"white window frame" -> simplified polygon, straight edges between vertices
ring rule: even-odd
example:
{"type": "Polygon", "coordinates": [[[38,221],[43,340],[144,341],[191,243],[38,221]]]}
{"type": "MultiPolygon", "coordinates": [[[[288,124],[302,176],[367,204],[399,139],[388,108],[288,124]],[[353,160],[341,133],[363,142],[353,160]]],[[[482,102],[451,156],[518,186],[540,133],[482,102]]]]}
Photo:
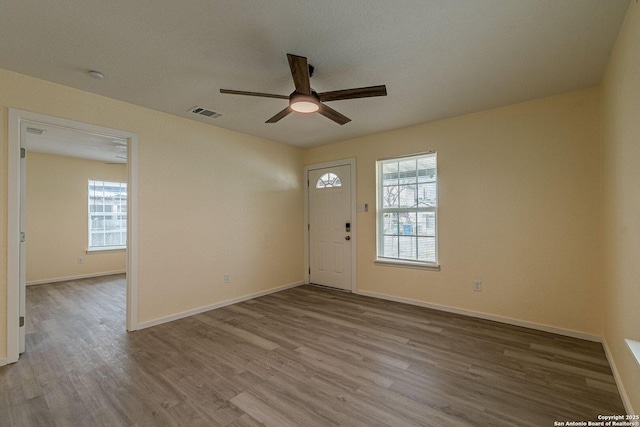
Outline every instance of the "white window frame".
{"type": "Polygon", "coordinates": [[[430,151],[410,155],[379,159],[376,162],[376,241],[377,245],[376,250],[376,264],[425,269],[440,271],[438,244],[439,236],[438,225],[439,221],[438,214],[439,182],[437,168],[437,155],[436,151],[430,151]],[[418,158],[424,156],[436,156],[436,202],[434,207],[389,208],[383,208],[383,178],[382,169],[384,164],[390,161],[398,161],[418,158]],[[382,255],[383,251],[384,235],[384,213],[398,213],[400,212],[433,212],[435,216],[435,259],[433,262],[429,261],[422,261],[415,259],[409,259],[397,257],[386,257],[382,255]]]}
{"type": "MultiPolygon", "coordinates": [[[[108,245],[96,246],[92,245],[92,235],[91,216],[97,213],[95,212],[91,212],[91,190],[92,183],[103,183],[103,187],[105,183],[106,183],[123,185],[128,194],[128,186],[126,182],[123,182],[111,180],[89,179],[88,182],[87,206],[88,220],[88,237],[87,244],[88,242],[87,253],[94,252],[113,251],[126,249],[126,236],[124,245],[108,245]]],[[[127,211],[123,212],[114,212],[112,213],[102,212],[103,215],[122,216],[128,217],[128,205],[127,207],[127,211]]],[[[126,194],[124,198],[126,204],[128,200],[126,194]]],[[[126,229],[124,233],[128,233],[128,229],[126,229]]]]}

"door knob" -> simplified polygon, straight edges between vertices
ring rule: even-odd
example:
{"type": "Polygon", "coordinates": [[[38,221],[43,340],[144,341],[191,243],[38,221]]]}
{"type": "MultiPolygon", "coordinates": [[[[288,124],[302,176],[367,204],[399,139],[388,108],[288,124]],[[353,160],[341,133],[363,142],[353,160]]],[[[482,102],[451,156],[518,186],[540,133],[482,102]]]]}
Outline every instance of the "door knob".
{"type": "Polygon", "coordinates": [[[349,241],[350,240],[350,236],[345,236],[345,240],[349,241]]]}

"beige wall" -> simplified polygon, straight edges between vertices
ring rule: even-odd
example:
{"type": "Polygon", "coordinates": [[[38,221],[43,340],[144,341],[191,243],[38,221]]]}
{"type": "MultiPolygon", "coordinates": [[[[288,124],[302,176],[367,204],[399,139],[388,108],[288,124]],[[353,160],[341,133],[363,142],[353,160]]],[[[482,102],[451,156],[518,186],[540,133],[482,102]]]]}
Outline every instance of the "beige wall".
{"type": "Polygon", "coordinates": [[[640,340],[640,150],[640,4],[632,2],[607,70],[603,86],[604,136],[604,221],[605,266],[604,283],[606,310],[604,320],[604,335],[629,400],[627,410],[640,414],[640,367],[625,344],[624,339],[640,340]]]}
{"type": "Polygon", "coordinates": [[[600,286],[601,282],[600,191],[600,91],[595,88],[508,107],[406,128],[308,150],[305,154],[305,165],[350,157],[357,158],[357,202],[375,206],[375,159],[434,150],[438,152],[439,186],[439,256],[441,272],[375,265],[375,209],[358,213],[357,272],[359,290],[509,318],[597,336],[601,334],[600,286]],[[484,292],[473,292],[473,279],[483,280],[484,292]]]}
{"type": "MultiPolygon", "coordinates": [[[[6,180],[8,108],[25,110],[136,133],[138,137],[138,170],[139,246],[138,267],[139,293],[138,320],[142,322],[293,283],[303,280],[303,240],[302,231],[301,150],[259,138],[230,131],[14,73],[0,69],[0,162],[3,166],[0,193],[2,200],[0,235],[2,272],[0,276],[0,322],[6,321],[6,180]],[[224,273],[231,273],[231,284],[223,284],[224,273]]],[[[0,359],[6,352],[6,326],[2,323],[0,330],[0,359]]]]}
{"type": "Polygon", "coordinates": [[[26,232],[28,237],[26,249],[27,253],[26,274],[27,283],[32,282],[42,283],[51,280],[103,273],[122,271],[126,270],[126,255],[125,251],[111,252],[98,252],[87,255],[88,237],[88,180],[93,179],[127,182],[127,168],[125,164],[107,164],[103,162],[35,153],[30,152],[27,157],[27,169],[26,232]],[[79,257],[84,259],[83,265],[76,262],[79,257]]]}

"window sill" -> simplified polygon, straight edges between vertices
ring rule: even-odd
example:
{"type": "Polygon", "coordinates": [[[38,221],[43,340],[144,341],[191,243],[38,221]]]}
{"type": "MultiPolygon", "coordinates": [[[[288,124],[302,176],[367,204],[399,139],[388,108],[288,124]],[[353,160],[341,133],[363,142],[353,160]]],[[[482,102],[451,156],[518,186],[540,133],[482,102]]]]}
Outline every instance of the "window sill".
{"type": "Polygon", "coordinates": [[[634,356],[639,365],[640,365],[640,342],[627,339],[625,339],[626,342],[630,350],[634,356]]]}
{"type": "Polygon", "coordinates": [[[86,252],[87,255],[99,253],[112,252],[122,252],[126,251],[126,246],[113,246],[109,247],[96,247],[87,249],[86,252]]]}
{"type": "Polygon", "coordinates": [[[440,265],[432,264],[427,264],[419,262],[415,262],[403,260],[385,259],[378,258],[374,262],[374,264],[378,265],[396,267],[410,268],[427,270],[436,271],[440,271],[440,265]]]}

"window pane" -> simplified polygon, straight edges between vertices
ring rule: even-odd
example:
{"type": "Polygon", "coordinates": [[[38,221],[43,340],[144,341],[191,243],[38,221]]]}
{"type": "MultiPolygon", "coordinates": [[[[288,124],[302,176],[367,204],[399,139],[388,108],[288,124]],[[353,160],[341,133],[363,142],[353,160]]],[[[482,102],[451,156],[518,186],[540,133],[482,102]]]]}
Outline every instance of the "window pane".
{"type": "Polygon", "coordinates": [[[101,233],[97,234],[92,233],[91,236],[91,241],[90,246],[104,246],[104,234],[101,233]]]}
{"type": "Polygon", "coordinates": [[[99,202],[104,198],[104,194],[103,187],[99,185],[96,184],[93,188],[92,194],[92,198],[97,201],[99,202]]]}
{"type": "Polygon", "coordinates": [[[431,262],[435,262],[436,259],[435,254],[435,237],[430,237],[422,238],[418,237],[418,260],[422,261],[431,262]]]}
{"type": "Polygon", "coordinates": [[[323,188],[341,187],[342,186],[340,178],[336,175],[332,173],[325,173],[320,177],[316,183],[316,188],[320,189],[323,188]]]}
{"type": "Polygon", "coordinates": [[[393,208],[398,207],[399,199],[399,186],[384,186],[382,194],[382,203],[384,208],[393,208]]]}
{"type": "Polygon", "coordinates": [[[399,258],[406,259],[416,259],[416,238],[407,236],[399,236],[399,258]]]}
{"type": "Polygon", "coordinates": [[[385,213],[383,219],[383,234],[388,235],[398,235],[398,218],[397,213],[385,213]]]}
{"type": "Polygon", "coordinates": [[[436,160],[435,156],[425,156],[427,157],[422,157],[417,160],[418,176],[418,182],[435,181],[436,179],[436,160]]]}
{"type": "Polygon", "coordinates": [[[399,176],[400,184],[407,184],[416,182],[416,159],[410,159],[408,160],[403,160],[399,162],[399,176]]]}
{"type": "Polygon", "coordinates": [[[104,245],[107,246],[118,246],[123,245],[125,240],[122,239],[122,233],[118,232],[107,232],[103,235],[105,236],[105,241],[104,245]]]}
{"type": "Polygon", "coordinates": [[[418,212],[417,229],[417,236],[428,236],[435,237],[435,212],[418,212]]]}
{"type": "Polygon", "coordinates": [[[392,236],[384,236],[383,241],[383,247],[382,256],[390,258],[398,258],[398,237],[392,236]]]}
{"type": "Polygon", "coordinates": [[[382,185],[388,186],[389,185],[398,185],[398,161],[392,161],[383,164],[382,169],[382,185]]]}
{"type": "Polygon", "coordinates": [[[106,233],[105,236],[105,245],[110,246],[118,245],[117,244],[116,238],[115,240],[114,237],[118,237],[117,240],[120,238],[112,233],[106,233]]]}
{"type": "Polygon", "coordinates": [[[399,191],[399,207],[416,207],[416,185],[403,185],[398,187],[399,191]]]}
{"type": "Polygon", "coordinates": [[[91,224],[90,224],[92,231],[102,230],[104,229],[105,221],[105,216],[101,215],[91,215],[91,224]]]}
{"type": "Polygon", "coordinates": [[[417,214],[414,212],[409,213],[408,211],[407,213],[403,213],[399,215],[400,224],[399,231],[399,235],[416,235],[416,228],[417,222],[416,223],[417,214]]]}
{"type": "Polygon", "coordinates": [[[435,181],[431,182],[418,184],[417,199],[418,197],[418,206],[423,207],[432,207],[436,206],[437,200],[437,186],[435,181]]]}

